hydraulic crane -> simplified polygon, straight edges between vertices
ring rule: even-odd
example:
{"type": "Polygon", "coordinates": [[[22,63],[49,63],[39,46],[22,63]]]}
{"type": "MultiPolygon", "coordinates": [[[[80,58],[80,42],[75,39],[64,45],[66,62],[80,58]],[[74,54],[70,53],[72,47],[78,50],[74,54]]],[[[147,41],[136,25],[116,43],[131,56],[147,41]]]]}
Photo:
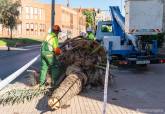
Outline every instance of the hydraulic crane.
{"type": "Polygon", "coordinates": [[[110,9],[111,21],[100,21],[98,24],[96,34],[96,38],[97,40],[102,42],[107,50],[108,53],[111,59],[111,62],[115,64],[140,64],[138,65],[156,64],[165,63],[165,56],[161,55],[158,54],[158,46],[157,39],[153,40],[156,35],[162,33],[163,27],[163,2],[160,0],[126,0],[125,5],[125,17],[122,15],[118,6],[110,6],[110,9]],[[113,31],[102,31],[102,28],[106,26],[111,27],[113,31]]]}

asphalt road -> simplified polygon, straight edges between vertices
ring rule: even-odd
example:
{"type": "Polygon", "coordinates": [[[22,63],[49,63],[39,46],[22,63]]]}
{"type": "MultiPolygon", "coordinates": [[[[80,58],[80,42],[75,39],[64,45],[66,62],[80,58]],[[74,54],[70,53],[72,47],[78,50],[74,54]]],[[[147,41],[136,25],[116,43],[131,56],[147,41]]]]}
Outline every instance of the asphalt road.
{"type": "Polygon", "coordinates": [[[134,110],[138,110],[146,112],[148,114],[165,114],[165,64],[161,64],[163,65],[149,65],[146,69],[140,68],[131,68],[133,67],[125,68],[121,68],[118,70],[114,70],[113,73],[114,77],[114,81],[112,87],[110,89],[108,97],[109,97],[109,103],[122,107],[123,107],[134,110]]]}
{"type": "Polygon", "coordinates": [[[38,55],[39,55],[39,52],[40,48],[38,47],[30,47],[26,48],[31,50],[20,51],[22,52],[17,51],[17,53],[10,55],[4,56],[0,56],[0,80],[2,80],[8,76],[13,73],[17,70],[19,69],[31,60],[38,55]]]}

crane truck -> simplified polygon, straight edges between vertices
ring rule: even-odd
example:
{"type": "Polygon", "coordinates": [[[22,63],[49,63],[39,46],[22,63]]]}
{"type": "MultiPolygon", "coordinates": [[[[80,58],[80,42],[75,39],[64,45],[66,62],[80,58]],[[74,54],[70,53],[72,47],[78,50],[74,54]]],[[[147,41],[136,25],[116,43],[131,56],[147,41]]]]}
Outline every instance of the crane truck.
{"type": "Polygon", "coordinates": [[[96,39],[101,42],[102,42],[106,49],[110,58],[110,62],[114,64],[124,65],[127,64],[131,64],[142,65],[146,66],[148,64],[161,64],[165,63],[165,56],[159,54],[158,51],[158,43],[157,39],[152,38],[159,34],[163,32],[163,1],[161,0],[126,0],[125,3],[125,17],[122,15],[118,6],[110,6],[109,9],[111,17],[111,21],[102,21],[98,22],[96,34],[96,39]],[[105,29],[102,29],[106,26],[110,28],[105,31],[105,29]]]}

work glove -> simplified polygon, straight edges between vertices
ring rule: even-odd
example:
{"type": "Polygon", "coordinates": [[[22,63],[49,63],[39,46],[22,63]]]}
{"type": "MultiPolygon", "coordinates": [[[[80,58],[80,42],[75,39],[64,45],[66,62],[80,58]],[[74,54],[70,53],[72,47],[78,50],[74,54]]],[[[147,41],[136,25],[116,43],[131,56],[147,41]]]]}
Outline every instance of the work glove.
{"type": "Polygon", "coordinates": [[[54,48],[54,51],[55,55],[61,55],[62,51],[60,48],[54,48]]]}

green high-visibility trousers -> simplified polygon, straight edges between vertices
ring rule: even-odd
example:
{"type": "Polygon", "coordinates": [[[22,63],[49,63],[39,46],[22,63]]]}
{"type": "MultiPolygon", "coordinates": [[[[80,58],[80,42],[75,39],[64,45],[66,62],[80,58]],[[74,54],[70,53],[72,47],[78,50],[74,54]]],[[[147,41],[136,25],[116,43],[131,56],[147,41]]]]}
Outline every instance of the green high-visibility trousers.
{"type": "Polygon", "coordinates": [[[46,77],[49,67],[50,69],[53,83],[52,81],[53,86],[54,85],[56,85],[56,80],[57,82],[60,72],[59,63],[55,56],[54,57],[54,53],[50,51],[42,51],[41,54],[41,64],[40,77],[39,82],[40,80],[40,85],[44,85],[46,81],[46,77]]]}

